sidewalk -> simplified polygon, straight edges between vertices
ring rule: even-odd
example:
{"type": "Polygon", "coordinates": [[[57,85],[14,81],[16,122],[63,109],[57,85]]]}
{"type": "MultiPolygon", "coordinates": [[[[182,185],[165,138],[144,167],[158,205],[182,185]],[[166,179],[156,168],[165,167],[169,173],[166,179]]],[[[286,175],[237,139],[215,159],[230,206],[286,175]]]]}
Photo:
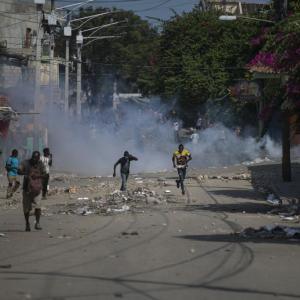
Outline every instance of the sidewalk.
{"type": "Polygon", "coordinates": [[[273,163],[261,165],[249,166],[248,168],[251,174],[252,180],[252,185],[258,190],[266,195],[272,193],[281,199],[283,205],[294,204],[300,204],[300,162],[292,162],[292,182],[283,182],[282,177],[281,163],[273,163]]]}

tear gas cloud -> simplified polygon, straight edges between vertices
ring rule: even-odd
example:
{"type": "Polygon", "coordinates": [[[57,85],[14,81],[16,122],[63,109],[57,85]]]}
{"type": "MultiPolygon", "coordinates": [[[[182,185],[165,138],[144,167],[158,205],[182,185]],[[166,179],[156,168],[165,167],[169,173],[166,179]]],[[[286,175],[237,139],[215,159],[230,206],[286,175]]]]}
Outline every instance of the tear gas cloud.
{"type": "MultiPolygon", "coordinates": [[[[50,142],[49,146],[53,152],[55,169],[65,171],[92,175],[107,175],[112,174],[113,165],[126,149],[140,160],[132,163],[131,172],[152,172],[172,169],[171,157],[173,152],[177,149],[179,143],[175,143],[173,121],[162,120],[162,115],[165,111],[163,105],[158,105],[152,109],[141,109],[131,105],[127,104],[118,113],[108,110],[100,112],[91,125],[79,125],[73,121],[66,121],[64,117],[56,115],[50,119],[55,121],[49,122],[49,132],[50,142]]],[[[218,166],[227,166],[253,160],[259,157],[279,158],[281,154],[280,146],[267,137],[259,144],[254,137],[239,137],[231,130],[218,123],[214,127],[199,131],[199,140],[197,144],[193,144],[188,133],[181,141],[192,153],[193,161],[189,164],[195,168],[218,166]],[[262,145],[265,146],[262,152],[262,145]]]]}

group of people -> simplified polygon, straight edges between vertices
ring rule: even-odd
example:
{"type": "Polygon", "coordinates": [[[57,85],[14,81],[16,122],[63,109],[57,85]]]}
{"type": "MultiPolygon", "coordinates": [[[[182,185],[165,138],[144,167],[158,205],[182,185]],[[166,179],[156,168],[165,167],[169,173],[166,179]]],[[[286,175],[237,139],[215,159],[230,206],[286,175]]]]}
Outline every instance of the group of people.
{"type": "MultiPolygon", "coordinates": [[[[185,192],[184,181],[185,180],[188,163],[192,158],[191,154],[189,150],[185,149],[183,144],[180,144],[177,150],[173,153],[172,158],[173,167],[177,169],[178,175],[178,179],[176,180],[176,184],[177,188],[181,188],[182,193],[184,196],[185,192]]],[[[138,161],[138,158],[132,155],[127,151],[125,151],[123,156],[114,164],[113,173],[113,177],[117,176],[116,175],[116,168],[120,163],[120,169],[121,181],[122,181],[120,190],[125,192],[130,170],[130,161],[138,161]]]]}
{"type": "Polygon", "coordinates": [[[23,210],[26,224],[25,231],[31,231],[31,228],[29,220],[30,213],[34,208],[35,220],[35,229],[40,230],[42,229],[40,225],[41,207],[41,200],[46,198],[48,189],[50,173],[50,168],[52,165],[52,155],[49,148],[45,148],[43,151],[43,155],[41,156],[39,151],[33,151],[31,158],[20,162],[18,158],[18,149],[13,149],[10,157],[7,159],[5,167],[7,171],[8,184],[7,193],[7,198],[11,198],[15,192],[16,192],[20,185],[18,178],[19,175],[24,176],[22,190],[23,188],[22,196],[23,210]]]}
{"type": "MultiPolygon", "coordinates": [[[[33,151],[31,158],[20,162],[18,158],[18,150],[14,148],[6,162],[6,166],[8,182],[7,193],[7,198],[11,198],[20,186],[20,183],[18,179],[19,176],[24,176],[23,184],[22,199],[23,209],[25,220],[25,231],[31,231],[31,226],[29,220],[30,212],[34,209],[35,221],[34,229],[41,230],[40,222],[41,212],[41,200],[46,198],[49,186],[50,168],[52,165],[52,155],[49,148],[45,148],[43,151],[43,155],[41,156],[39,151],[33,151]]],[[[185,194],[184,180],[185,180],[188,163],[192,158],[190,153],[181,143],[177,150],[173,153],[172,158],[173,167],[177,169],[178,174],[178,178],[176,181],[177,188],[181,188],[182,194],[185,194]]],[[[113,171],[113,176],[116,177],[116,169],[119,164],[122,184],[120,190],[125,192],[130,171],[130,165],[131,161],[137,161],[138,158],[125,151],[123,156],[114,164],[113,171]]]]}

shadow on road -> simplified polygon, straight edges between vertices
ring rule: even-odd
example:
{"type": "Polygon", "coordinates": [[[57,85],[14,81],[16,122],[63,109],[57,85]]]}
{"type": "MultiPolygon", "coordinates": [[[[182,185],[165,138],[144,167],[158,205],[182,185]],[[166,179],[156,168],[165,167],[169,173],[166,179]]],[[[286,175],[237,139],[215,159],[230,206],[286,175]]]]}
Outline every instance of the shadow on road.
{"type": "Polygon", "coordinates": [[[271,206],[266,203],[262,203],[242,202],[237,202],[239,203],[219,204],[195,205],[189,205],[185,207],[185,210],[190,211],[195,211],[200,210],[216,212],[238,213],[246,213],[255,214],[262,213],[264,214],[269,212],[272,208],[271,206]]]}
{"type": "Polygon", "coordinates": [[[210,190],[209,193],[216,195],[224,196],[232,198],[250,199],[253,200],[262,200],[262,195],[253,190],[239,189],[224,189],[222,190],[210,190]]]}
{"type": "Polygon", "coordinates": [[[277,239],[250,238],[246,238],[233,234],[215,234],[211,235],[189,235],[177,236],[177,238],[179,238],[197,241],[210,242],[220,242],[241,243],[250,242],[257,243],[261,243],[282,244],[287,244],[300,245],[299,240],[283,239],[275,238],[277,239]]]}

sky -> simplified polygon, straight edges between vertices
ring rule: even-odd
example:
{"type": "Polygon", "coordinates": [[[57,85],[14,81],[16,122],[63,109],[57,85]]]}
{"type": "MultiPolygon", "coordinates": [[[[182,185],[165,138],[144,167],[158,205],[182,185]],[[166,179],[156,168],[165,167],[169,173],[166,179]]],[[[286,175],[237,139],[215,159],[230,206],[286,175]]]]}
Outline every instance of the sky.
{"type": "MultiPolygon", "coordinates": [[[[171,10],[176,10],[176,13],[181,14],[185,12],[191,11],[195,5],[199,3],[199,0],[94,0],[94,3],[103,7],[114,7],[123,9],[128,10],[132,10],[144,18],[148,16],[163,19],[167,19],[171,17],[175,13],[171,10]]],[[[80,2],[85,0],[56,0],[57,6],[80,2]]],[[[242,2],[261,3],[268,3],[270,0],[242,0],[242,2]]]]}

